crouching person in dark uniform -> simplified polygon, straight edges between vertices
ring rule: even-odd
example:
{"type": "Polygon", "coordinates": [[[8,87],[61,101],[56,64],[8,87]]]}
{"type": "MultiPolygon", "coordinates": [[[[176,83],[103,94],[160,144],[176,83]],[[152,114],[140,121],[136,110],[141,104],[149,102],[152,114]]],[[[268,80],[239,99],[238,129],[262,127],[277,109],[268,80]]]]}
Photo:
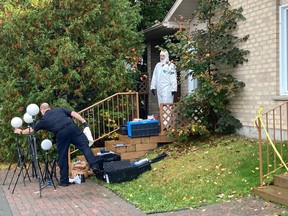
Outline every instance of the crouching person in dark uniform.
{"type": "Polygon", "coordinates": [[[85,128],[88,124],[82,116],[76,112],[65,108],[57,108],[51,109],[48,103],[44,103],[40,105],[40,110],[42,117],[36,123],[33,127],[33,129],[29,128],[23,130],[16,128],[14,132],[20,134],[28,134],[34,131],[36,132],[39,130],[46,130],[54,134],[56,138],[57,149],[58,155],[58,164],[60,168],[60,186],[69,186],[69,168],[68,155],[70,144],[71,142],[77,148],[84,154],[86,160],[95,174],[99,171],[99,167],[98,163],[99,159],[96,155],[95,157],[89,146],[89,142],[87,138],[81,129],[77,125],[73,120],[72,117],[76,119],[82,123],[85,128]]]}

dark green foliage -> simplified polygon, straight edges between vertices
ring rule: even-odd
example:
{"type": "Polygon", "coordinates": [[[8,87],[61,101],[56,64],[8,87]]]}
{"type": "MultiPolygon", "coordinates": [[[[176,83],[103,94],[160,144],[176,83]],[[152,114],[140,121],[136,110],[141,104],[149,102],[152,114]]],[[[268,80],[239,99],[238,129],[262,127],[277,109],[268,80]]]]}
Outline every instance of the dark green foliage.
{"type": "Polygon", "coordinates": [[[139,2],[141,6],[141,8],[140,13],[143,18],[138,27],[139,30],[143,30],[152,26],[157,22],[161,22],[164,18],[167,13],[173,5],[175,1],[176,0],[130,0],[133,2],[139,2]]]}
{"type": "Polygon", "coordinates": [[[218,115],[217,116],[217,123],[215,128],[215,132],[217,133],[224,134],[230,134],[235,133],[236,129],[238,129],[242,127],[242,125],[240,121],[233,116],[232,117],[231,111],[227,110],[224,111],[224,112],[218,115]]]}
{"type": "MultiPolygon", "coordinates": [[[[4,146],[14,142],[13,131],[9,123],[13,116],[23,115],[28,104],[33,103],[38,104],[45,101],[54,106],[63,106],[79,110],[117,92],[126,91],[133,88],[137,74],[128,70],[125,64],[126,59],[132,65],[137,61],[142,52],[142,36],[137,31],[137,27],[140,20],[139,4],[131,5],[130,0],[84,0],[75,1],[69,0],[41,0],[30,1],[0,0],[0,69],[1,109],[0,118],[1,138],[0,150],[6,151],[4,146]]],[[[0,159],[8,154],[4,153],[0,159]]]]}
{"type": "Polygon", "coordinates": [[[199,122],[206,126],[211,132],[226,133],[233,133],[237,128],[241,127],[241,123],[233,117],[227,106],[232,98],[234,98],[240,90],[244,88],[245,84],[234,77],[231,73],[235,67],[248,61],[247,56],[249,51],[237,47],[242,43],[248,40],[248,34],[241,37],[233,35],[237,29],[237,22],[245,19],[242,14],[242,8],[232,9],[227,0],[200,0],[197,12],[198,20],[199,24],[207,23],[206,28],[201,28],[197,24],[195,31],[189,32],[184,28],[179,31],[172,37],[167,37],[167,46],[171,53],[180,60],[176,64],[179,69],[189,71],[189,75],[198,80],[199,87],[190,94],[183,98],[180,105],[181,113],[185,115],[196,116],[199,122]]]}

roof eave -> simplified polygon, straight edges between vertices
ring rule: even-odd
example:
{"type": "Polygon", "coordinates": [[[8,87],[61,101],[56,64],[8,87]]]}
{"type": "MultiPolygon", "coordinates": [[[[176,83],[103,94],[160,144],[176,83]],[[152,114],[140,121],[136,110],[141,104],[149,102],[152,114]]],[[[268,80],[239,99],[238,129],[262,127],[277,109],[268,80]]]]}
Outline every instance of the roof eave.
{"type": "Polygon", "coordinates": [[[142,31],[143,35],[144,33],[145,38],[147,41],[151,40],[155,40],[164,39],[162,38],[166,35],[170,35],[175,33],[178,29],[178,25],[174,25],[168,22],[169,23],[158,23],[142,31]]]}

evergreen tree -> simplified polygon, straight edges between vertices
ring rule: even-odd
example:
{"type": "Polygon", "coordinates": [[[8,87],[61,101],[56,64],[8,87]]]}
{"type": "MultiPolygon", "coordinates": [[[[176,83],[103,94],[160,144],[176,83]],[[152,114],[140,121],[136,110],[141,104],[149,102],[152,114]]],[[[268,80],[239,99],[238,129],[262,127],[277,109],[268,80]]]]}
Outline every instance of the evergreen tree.
{"type": "Polygon", "coordinates": [[[157,22],[161,22],[164,18],[165,16],[173,5],[175,1],[176,0],[130,0],[134,3],[140,3],[141,6],[140,13],[142,17],[142,21],[140,22],[138,27],[139,31],[148,28],[152,26],[157,22]]]}
{"type": "Polygon", "coordinates": [[[138,23],[142,20],[139,14],[139,4],[132,5],[129,0],[77,0],[34,0],[28,1],[0,0],[0,84],[1,96],[0,100],[1,106],[0,118],[1,138],[0,151],[9,150],[5,146],[14,142],[13,131],[9,122],[13,117],[25,113],[25,109],[30,102],[38,104],[45,101],[53,105],[63,105],[78,110],[88,106],[116,92],[126,91],[131,89],[134,85],[136,74],[126,68],[127,59],[132,66],[137,61],[142,52],[142,37],[137,30],[138,23]]]}

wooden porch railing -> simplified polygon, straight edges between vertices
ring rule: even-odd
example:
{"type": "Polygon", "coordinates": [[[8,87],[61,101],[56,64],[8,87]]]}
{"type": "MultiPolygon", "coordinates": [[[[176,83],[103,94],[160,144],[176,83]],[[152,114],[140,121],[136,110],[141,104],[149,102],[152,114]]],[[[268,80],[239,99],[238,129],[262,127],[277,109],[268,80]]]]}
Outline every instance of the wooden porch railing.
{"type": "MultiPolygon", "coordinates": [[[[123,93],[117,93],[88,107],[78,112],[88,122],[94,139],[94,143],[99,140],[115,132],[119,129],[121,125],[125,125],[127,121],[131,121],[135,118],[139,118],[139,109],[138,92],[125,92],[123,93]]],[[[72,147],[70,149],[70,154],[72,154],[78,150],[72,147]]]]}
{"type": "Polygon", "coordinates": [[[181,127],[187,125],[187,123],[192,122],[198,122],[198,120],[196,116],[189,116],[189,118],[185,118],[178,112],[182,112],[178,109],[179,107],[179,103],[161,103],[160,106],[160,118],[159,116],[160,122],[160,134],[163,135],[167,133],[165,132],[169,129],[176,129],[179,127],[181,127]]]}
{"type": "Polygon", "coordinates": [[[268,140],[268,136],[263,128],[264,126],[268,133],[276,149],[286,165],[288,160],[287,154],[288,126],[288,102],[286,102],[265,113],[258,117],[255,121],[258,131],[259,155],[259,160],[260,182],[260,186],[264,186],[264,179],[284,167],[279,158],[277,154],[272,147],[268,140]],[[260,118],[260,116],[262,120],[262,125],[260,118]]]}
{"type": "Polygon", "coordinates": [[[160,106],[160,114],[159,118],[160,122],[160,134],[163,135],[166,133],[166,130],[171,129],[176,127],[176,123],[175,120],[178,114],[177,109],[177,103],[161,103],[160,106]]]}

